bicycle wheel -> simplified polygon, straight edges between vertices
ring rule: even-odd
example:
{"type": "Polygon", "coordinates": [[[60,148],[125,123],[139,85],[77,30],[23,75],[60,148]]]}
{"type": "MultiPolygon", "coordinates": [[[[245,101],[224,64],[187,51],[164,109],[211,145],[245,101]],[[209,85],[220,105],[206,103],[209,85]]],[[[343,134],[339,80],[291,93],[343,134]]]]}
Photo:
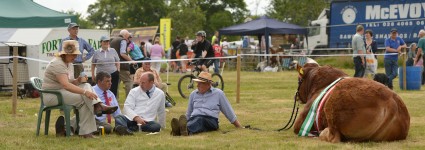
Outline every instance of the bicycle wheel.
{"type": "Polygon", "coordinates": [[[223,79],[221,75],[217,73],[213,73],[212,76],[213,83],[212,86],[219,89],[224,90],[224,83],[223,79]]]}
{"type": "Polygon", "coordinates": [[[184,75],[184,76],[180,78],[178,84],[178,88],[180,95],[184,98],[188,98],[191,92],[196,88],[194,84],[194,81],[191,80],[195,78],[195,76],[191,75],[184,75]]]}

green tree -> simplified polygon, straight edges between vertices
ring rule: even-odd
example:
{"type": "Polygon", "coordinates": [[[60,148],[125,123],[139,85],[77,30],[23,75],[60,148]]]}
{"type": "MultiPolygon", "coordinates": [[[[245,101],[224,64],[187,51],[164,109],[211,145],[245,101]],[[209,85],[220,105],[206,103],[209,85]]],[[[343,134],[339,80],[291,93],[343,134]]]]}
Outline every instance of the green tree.
{"type": "Polygon", "coordinates": [[[89,15],[88,20],[92,22],[102,29],[125,28],[133,27],[146,26],[158,25],[160,18],[166,16],[167,12],[167,8],[164,1],[160,0],[123,0],[119,1],[111,0],[98,0],[97,2],[89,6],[87,11],[89,15]]]}
{"type": "Polygon", "coordinates": [[[85,19],[81,16],[81,13],[76,12],[72,10],[65,12],[66,13],[72,15],[76,15],[77,19],[76,23],[80,26],[81,29],[91,29],[95,28],[94,24],[89,21],[85,19]]]}
{"type": "Polygon", "coordinates": [[[118,17],[117,13],[120,7],[119,5],[122,3],[118,2],[115,2],[112,0],[99,0],[93,4],[89,5],[88,9],[87,11],[89,15],[88,15],[87,19],[97,26],[97,28],[110,30],[116,27],[117,25],[117,21],[118,17]]]}
{"type": "Polygon", "coordinates": [[[195,5],[197,0],[172,0],[170,4],[169,11],[167,18],[168,17],[172,19],[171,24],[172,22],[172,37],[178,36],[182,37],[186,37],[194,38],[195,33],[200,30],[203,30],[203,27],[206,23],[206,19],[205,15],[199,6],[195,5]]]}
{"type": "Polygon", "coordinates": [[[119,18],[118,21],[117,27],[119,28],[132,27],[149,26],[158,25],[160,21],[160,18],[162,18],[166,16],[167,12],[167,8],[164,0],[122,0],[124,1],[120,1],[122,9],[118,12],[120,19],[119,18]]]}
{"type": "Polygon", "coordinates": [[[233,25],[234,25],[233,19],[232,18],[232,14],[228,11],[220,11],[222,12],[213,13],[215,14],[211,15],[210,20],[208,25],[209,25],[211,29],[213,29],[217,30],[221,28],[226,27],[233,25]]]}
{"type": "Polygon", "coordinates": [[[325,8],[329,8],[329,4],[322,0],[272,0],[267,12],[267,15],[273,18],[295,24],[303,26],[308,26],[309,21],[314,20],[316,20],[321,11],[325,8]]]}

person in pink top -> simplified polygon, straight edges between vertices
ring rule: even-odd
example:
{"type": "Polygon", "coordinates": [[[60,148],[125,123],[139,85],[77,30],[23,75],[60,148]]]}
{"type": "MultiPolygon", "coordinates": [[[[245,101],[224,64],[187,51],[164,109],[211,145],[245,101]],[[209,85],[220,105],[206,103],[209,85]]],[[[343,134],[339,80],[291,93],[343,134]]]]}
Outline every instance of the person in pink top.
{"type": "MultiPolygon", "coordinates": [[[[154,44],[151,48],[151,59],[154,60],[161,60],[165,55],[165,53],[163,47],[160,45],[158,40],[155,40],[154,44]]],[[[158,71],[159,74],[160,72],[161,66],[161,62],[152,62],[151,67],[152,65],[152,68],[158,71]]]]}
{"type": "MultiPolygon", "coordinates": [[[[214,52],[214,57],[222,57],[223,55],[222,47],[219,45],[219,41],[216,39],[214,42],[213,48],[214,52]]],[[[214,71],[215,73],[219,73],[220,61],[220,59],[215,59],[214,62],[214,71]]]]}

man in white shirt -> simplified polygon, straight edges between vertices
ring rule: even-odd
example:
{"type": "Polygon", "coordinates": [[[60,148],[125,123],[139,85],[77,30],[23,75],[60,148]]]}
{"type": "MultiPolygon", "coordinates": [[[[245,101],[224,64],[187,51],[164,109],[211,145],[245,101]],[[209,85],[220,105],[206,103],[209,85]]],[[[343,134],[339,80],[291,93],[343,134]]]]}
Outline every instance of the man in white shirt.
{"type": "Polygon", "coordinates": [[[129,93],[124,104],[123,112],[129,119],[127,123],[129,129],[133,131],[138,131],[139,129],[138,125],[142,125],[140,129],[144,132],[159,132],[161,128],[165,128],[165,100],[165,96],[164,92],[154,86],[154,75],[151,73],[143,73],[140,78],[139,86],[132,89],[129,93]]]}

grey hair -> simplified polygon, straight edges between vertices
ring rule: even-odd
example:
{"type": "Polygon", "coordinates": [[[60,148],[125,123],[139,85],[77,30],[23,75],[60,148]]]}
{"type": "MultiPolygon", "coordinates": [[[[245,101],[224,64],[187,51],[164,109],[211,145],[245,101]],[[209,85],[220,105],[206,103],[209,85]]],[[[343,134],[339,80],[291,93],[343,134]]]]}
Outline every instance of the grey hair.
{"type": "Polygon", "coordinates": [[[409,48],[412,49],[413,46],[417,46],[417,44],[415,43],[411,43],[409,48]]]}
{"type": "Polygon", "coordinates": [[[123,36],[127,34],[129,34],[128,30],[124,29],[120,31],[120,35],[123,36]]]}

